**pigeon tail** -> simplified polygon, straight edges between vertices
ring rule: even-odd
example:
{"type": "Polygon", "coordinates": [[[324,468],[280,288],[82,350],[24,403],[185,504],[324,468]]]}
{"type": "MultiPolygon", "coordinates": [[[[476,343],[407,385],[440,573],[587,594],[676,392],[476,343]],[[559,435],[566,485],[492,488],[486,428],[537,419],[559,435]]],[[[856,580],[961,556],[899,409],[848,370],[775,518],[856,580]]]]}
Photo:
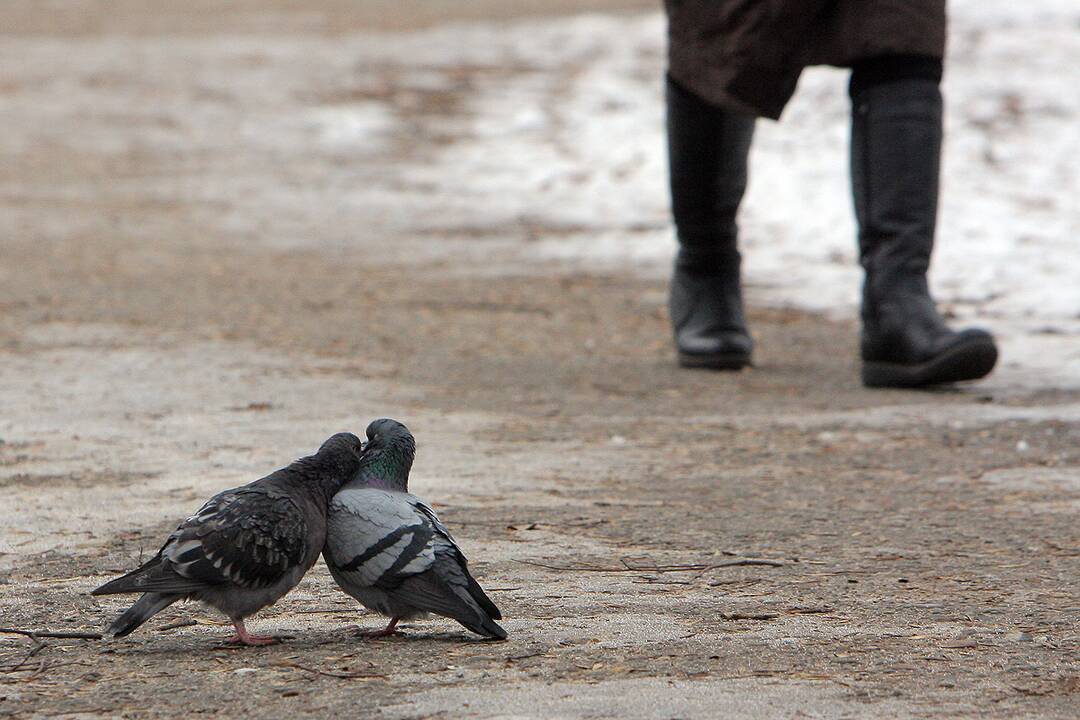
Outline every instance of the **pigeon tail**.
{"type": "MultiPolygon", "coordinates": [[[[477,601],[464,585],[449,580],[432,571],[427,571],[404,580],[395,590],[388,592],[389,597],[424,612],[431,612],[455,620],[467,629],[482,636],[501,640],[507,638],[507,632],[493,620],[491,614],[477,601]]],[[[487,606],[494,608],[493,604],[484,596],[487,606]]]]}
{"type": "Polygon", "coordinates": [[[497,623],[488,616],[480,615],[480,623],[454,618],[460,623],[469,630],[479,635],[492,639],[503,640],[507,639],[508,635],[506,631],[497,623]]]}
{"type": "Polygon", "coordinates": [[[463,597],[459,588],[455,588],[454,594],[458,596],[464,606],[469,608],[473,613],[455,613],[450,616],[472,632],[490,638],[502,640],[507,638],[507,632],[494,620],[501,619],[501,613],[476,582],[465,570],[467,584],[465,590],[468,597],[463,597]]]}
{"type": "Polygon", "coordinates": [[[138,568],[91,591],[90,595],[100,595],[156,592],[181,596],[193,594],[205,589],[208,583],[178,574],[172,565],[163,561],[160,554],[138,568]]]}
{"type": "Polygon", "coordinates": [[[160,551],[156,556],[144,564],[120,577],[106,583],[91,591],[92,596],[103,595],[142,592],[146,590],[140,582],[149,571],[159,566],[161,562],[161,556],[160,551]]]}
{"type": "Polygon", "coordinates": [[[110,625],[108,633],[116,637],[124,637],[139,627],[153,616],[182,597],[178,595],[157,593],[146,593],[110,625]]]}
{"type": "Polygon", "coordinates": [[[493,603],[473,577],[466,570],[467,588],[469,594],[485,613],[495,620],[503,619],[501,613],[497,606],[493,603]]]}

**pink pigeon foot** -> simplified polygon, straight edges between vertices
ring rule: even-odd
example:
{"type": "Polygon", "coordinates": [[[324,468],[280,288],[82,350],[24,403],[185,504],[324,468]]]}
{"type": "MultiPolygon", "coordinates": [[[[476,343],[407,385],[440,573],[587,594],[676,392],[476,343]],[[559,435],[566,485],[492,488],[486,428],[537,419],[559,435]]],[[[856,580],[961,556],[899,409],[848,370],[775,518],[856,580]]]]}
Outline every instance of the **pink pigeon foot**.
{"type": "Polygon", "coordinates": [[[391,636],[395,633],[395,629],[399,619],[395,617],[391,619],[388,625],[382,630],[369,631],[361,632],[360,635],[367,638],[378,638],[391,636]]]}
{"type": "Polygon", "coordinates": [[[262,636],[250,634],[246,629],[243,621],[234,621],[234,626],[236,630],[236,634],[227,641],[228,643],[256,646],[274,644],[280,641],[272,636],[262,636]]]}

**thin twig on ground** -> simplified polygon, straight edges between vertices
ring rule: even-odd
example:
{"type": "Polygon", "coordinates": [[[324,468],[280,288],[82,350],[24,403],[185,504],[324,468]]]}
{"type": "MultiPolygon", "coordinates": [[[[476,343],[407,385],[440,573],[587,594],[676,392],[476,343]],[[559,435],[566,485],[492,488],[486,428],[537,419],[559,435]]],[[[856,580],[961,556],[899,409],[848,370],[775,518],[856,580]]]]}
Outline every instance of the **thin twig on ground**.
{"type": "Polygon", "coordinates": [[[272,663],[273,666],[293,668],[320,675],[337,679],[355,679],[386,678],[386,674],[371,672],[342,672],[326,671],[291,661],[287,660],[272,663]]]}
{"type": "Polygon", "coordinates": [[[631,572],[653,572],[657,573],[678,572],[697,572],[702,573],[721,568],[741,566],[754,566],[781,567],[788,564],[782,561],[762,558],[741,558],[717,563],[701,564],[674,564],[668,565],[646,564],[633,564],[630,558],[620,558],[623,567],[609,567],[589,565],[555,565],[532,560],[514,559],[518,563],[557,571],[582,572],[618,573],[631,572]]]}
{"type": "Polygon", "coordinates": [[[834,608],[830,606],[796,606],[785,610],[786,613],[791,614],[799,614],[803,615],[816,614],[826,614],[834,611],[834,608]]]}
{"type": "Polygon", "coordinates": [[[775,619],[779,617],[779,613],[775,612],[767,612],[747,613],[737,612],[722,612],[720,614],[723,619],[731,621],[742,620],[766,621],[775,619]]]}
{"type": "Polygon", "coordinates": [[[29,660],[46,647],[47,647],[46,643],[36,641],[36,638],[32,638],[37,642],[21,661],[10,667],[0,669],[0,672],[16,672],[23,668],[29,660]]]}
{"type": "Polygon", "coordinates": [[[0,628],[0,633],[7,634],[17,634],[32,638],[78,639],[101,640],[103,636],[99,633],[79,632],[62,632],[43,630],[28,630],[12,628],[0,628]]]}

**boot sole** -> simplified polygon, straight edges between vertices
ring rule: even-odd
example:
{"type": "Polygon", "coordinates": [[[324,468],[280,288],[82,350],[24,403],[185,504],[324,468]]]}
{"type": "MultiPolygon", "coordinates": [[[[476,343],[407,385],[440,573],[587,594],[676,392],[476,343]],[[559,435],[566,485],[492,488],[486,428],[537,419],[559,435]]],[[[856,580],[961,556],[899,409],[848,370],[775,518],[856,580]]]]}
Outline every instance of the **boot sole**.
{"type": "Polygon", "coordinates": [[[976,339],[951,349],[945,353],[922,364],[910,365],[876,362],[864,362],[862,370],[862,382],[866,387],[879,388],[914,388],[979,379],[990,373],[996,364],[998,352],[992,340],[976,339]]]}
{"type": "Polygon", "coordinates": [[[678,362],[681,367],[688,368],[723,370],[740,370],[751,365],[750,355],[742,353],[730,353],[711,355],[696,355],[678,352],[678,362]]]}

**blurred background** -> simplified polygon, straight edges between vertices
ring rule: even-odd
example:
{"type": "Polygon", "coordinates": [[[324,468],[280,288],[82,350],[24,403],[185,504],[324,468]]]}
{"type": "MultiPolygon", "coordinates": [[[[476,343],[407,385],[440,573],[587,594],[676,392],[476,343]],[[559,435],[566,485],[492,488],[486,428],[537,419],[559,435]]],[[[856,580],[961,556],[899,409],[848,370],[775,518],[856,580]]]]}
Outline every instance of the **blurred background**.
{"type": "MultiPolygon", "coordinates": [[[[405,420],[420,440],[413,484],[456,530],[522,641],[505,651],[469,645],[450,671],[444,643],[398,643],[373,659],[419,670],[369,688],[382,704],[429,698],[390,717],[449,712],[512,679],[519,708],[578,693],[549,683],[587,677],[596,716],[628,698],[634,711],[675,703],[665,679],[744,678],[738,687],[702,684],[677,696],[679,717],[715,717],[717,696],[828,716],[870,700],[1029,715],[1025,701],[1075,717],[1077,568],[1076,504],[1080,488],[1080,6],[1073,0],[959,0],[951,3],[943,193],[931,286],[955,324],[984,323],[1002,340],[1002,360],[992,377],[972,387],[929,393],[867,391],[857,381],[858,270],[847,171],[847,72],[812,68],[779,123],[759,122],[741,226],[757,367],[739,374],[692,373],[674,367],[665,291],[674,245],[668,209],[663,103],[665,27],[658,0],[0,0],[0,611],[9,625],[100,628],[113,610],[84,592],[132,563],[210,493],[248,481],[316,448],[327,435],[385,415],[405,420]],[[667,583],[658,576],[548,573],[517,559],[610,566],[630,552],[678,566],[722,554],[796,559],[781,570],[739,569],[667,583]],[[630,686],[635,671],[661,680],[630,686]]],[[[74,692],[42,673],[21,711],[104,711],[121,691],[168,717],[194,706],[216,713],[231,674],[218,675],[198,697],[144,691],[161,677],[140,641],[202,673],[195,647],[215,630],[197,626],[168,636],[149,632],[103,666],[92,648],[79,657],[109,678],[74,692]]],[[[354,615],[303,615],[340,600],[322,569],[268,614],[274,624],[317,638],[301,651],[312,665],[357,650],[342,630],[354,615]]],[[[16,636],[0,647],[15,666],[26,652],[16,636]]],[[[491,715],[505,710],[505,696],[492,691],[484,701],[491,715]]],[[[276,699],[277,686],[259,681],[249,691],[276,699]]],[[[749,705],[748,717],[777,713],[749,705]]]]}
{"type": "MultiPolygon", "coordinates": [[[[564,273],[597,268],[662,279],[672,252],[662,126],[663,21],[654,2],[634,0],[444,2],[367,0],[153,3],[119,0],[8,0],[0,10],[3,32],[0,230],[9,249],[50,246],[67,261],[39,278],[31,269],[3,277],[9,302],[26,302],[14,284],[35,281],[42,296],[79,262],[108,261],[147,272],[194,248],[374,250],[386,262],[452,262],[455,271],[564,273]]],[[[992,325],[1004,338],[1003,373],[1012,381],[1077,381],[1074,343],[1080,309],[1080,246],[1077,242],[1078,37],[1074,4],[1057,0],[1021,3],[955,1],[945,88],[948,108],[944,187],[933,287],[951,315],[992,325]]],[[[761,123],[743,221],[751,301],[853,317],[859,285],[846,172],[847,102],[842,71],[823,68],[809,71],[781,124],[761,123]]]]}

